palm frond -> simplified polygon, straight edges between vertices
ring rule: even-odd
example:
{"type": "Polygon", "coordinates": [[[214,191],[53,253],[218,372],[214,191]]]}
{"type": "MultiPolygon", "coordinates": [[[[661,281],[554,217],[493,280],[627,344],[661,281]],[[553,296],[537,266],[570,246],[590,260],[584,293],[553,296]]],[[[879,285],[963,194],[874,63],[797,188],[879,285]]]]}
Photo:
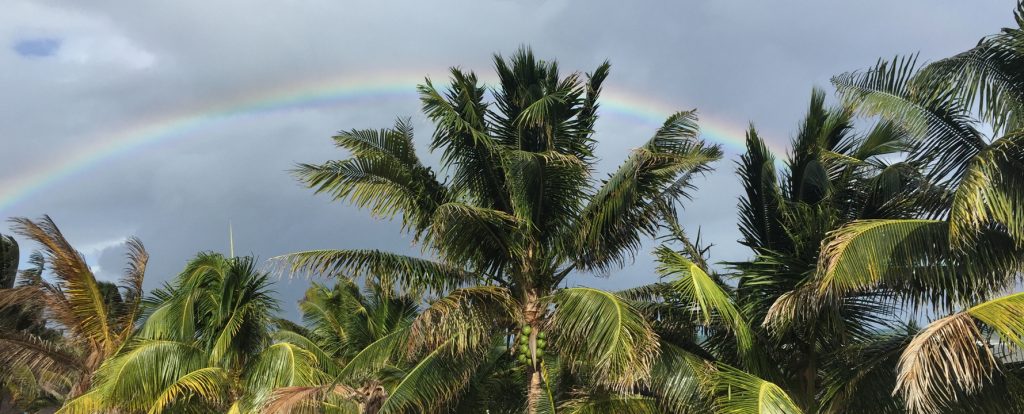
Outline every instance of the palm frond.
{"type": "Polygon", "coordinates": [[[661,218],[674,213],[674,206],[684,197],[688,176],[708,172],[710,163],[719,159],[722,153],[718,146],[707,146],[696,138],[698,131],[695,111],[672,114],[646,144],[634,150],[623,164],[603,183],[584,208],[575,234],[581,249],[587,253],[577,261],[583,268],[604,269],[621,262],[639,247],[642,236],[654,236],[661,218]]]}
{"type": "Polygon", "coordinates": [[[1012,241],[990,232],[976,244],[955,252],[949,248],[949,226],[945,221],[913,219],[883,220],[855,221],[833,232],[823,244],[818,272],[821,293],[839,294],[884,287],[903,297],[947,309],[958,303],[969,303],[982,300],[992,293],[1001,291],[1011,285],[1015,279],[1013,271],[1020,268],[1020,256],[1012,241]]]}
{"type": "Polygon", "coordinates": [[[374,250],[312,250],[275,257],[272,260],[287,266],[293,273],[331,276],[352,279],[360,277],[368,277],[385,286],[393,286],[397,284],[404,287],[440,291],[445,291],[471,283],[481,281],[484,277],[453,266],[425,259],[374,250]]]}
{"type": "Polygon", "coordinates": [[[658,338],[648,323],[638,311],[612,293],[590,288],[569,288],[558,291],[551,299],[555,306],[555,310],[549,322],[551,329],[554,348],[567,360],[580,362],[574,365],[574,369],[583,369],[598,382],[614,389],[626,389],[638,382],[649,378],[651,368],[658,355],[658,338]]]}
{"type": "Polygon", "coordinates": [[[916,71],[916,57],[896,59],[892,62],[881,60],[870,70],[863,72],[853,72],[834,77],[832,81],[841,95],[852,105],[864,114],[877,115],[895,123],[908,132],[913,139],[913,153],[916,158],[929,162],[931,166],[930,176],[936,179],[952,178],[957,180],[963,172],[968,160],[985,147],[985,141],[976,129],[963,104],[950,87],[917,88],[913,81],[916,71]]]}
{"type": "Polygon", "coordinates": [[[661,246],[654,251],[659,264],[657,270],[663,278],[669,278],[673,293],[677,295],[684,304],[693,304],[700,311],[701,324],[710,325],[714,318],[720,318],[736,337],[738,347],[742,353],[750,352],[753,345],[753,333],[729,293],[701,268],[682,255],[665,246],[661,246]]]}
{"type": "Polygon", "coordinates": [[[803,412],[785,391],[775,384],[734,368],[722,366],[713,375],[717,396],[715,404],[715,412],[735,414],[746,413],[798,414],[803,412]]]}
{"type": "Polygon", "coordinates": [[[956,190],[949,219],[951,224],[950,236],[955,246],[971,244],[981,235],[984,229],[993,224],[1000,226],[1020,245],[1024,245],[1024,222],[1020,212],[1024,210],[1024,132],[1014,132],[997,140],[980,152],[972,159],[963,179],[956,190]]]}
{"type": "Polygon", "coordinates": [[[82,255],[75,250],[48,216],[44,216],[37,222],[23,218],[12,219],[14,232],[35,241],[42,246],[54,275],[59,279],[67,308],[63,311],[51,312],[51,316],[59,318],[58,322],[75,332],[78,336],[89,339],[105,352],[111,353],[119,344],[110,325],[110,316],[100,287],[82,255]]]}

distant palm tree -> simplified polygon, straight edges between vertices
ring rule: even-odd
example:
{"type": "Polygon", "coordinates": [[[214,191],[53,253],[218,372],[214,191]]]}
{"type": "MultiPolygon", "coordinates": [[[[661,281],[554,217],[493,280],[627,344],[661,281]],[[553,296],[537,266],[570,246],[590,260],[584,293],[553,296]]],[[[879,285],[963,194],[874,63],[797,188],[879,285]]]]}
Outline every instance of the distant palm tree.
{"type": "Polygon", "coordinates": [[[38,271],[25,273],[26,278],[21,285],[0,291],[0,308],[16,309],[20,312],[42,312],[42,318],[63,332],[63,336],[48,334],[48,330],[37,324],[37,329],[8,330],[0,334],[0,363],[5,367],[28,367],[50,392],[69,399],[77,396],[90,387],[92,375],[106,359],[117,353],[132,332],[139,312],[143,278],[148,256],[140,241],[131,237],[126,242],[129,264],[119,285],[97,281],[82,255],[73,248],[50,218],[45,216],[37,221],[20,218],[12,220],[15,233],[41,244],[41,255],[33,256],[40,267],[38,271]],[[41,276],[43,263],[56,280],[52,283],[41,276]]]}
{"type": "Polygon", "coordinates": [[[244,413],[254,412],[262,406],[275,388],[285,386],[320,384],[323,380],[316,355],[289,342],[274,341],[271,336],[271,314],[279,308],[273,296],[267,274],[256,271],[252,258],[226,258],[216,253],[202,253],[190,262],[174,283],[156,291],[147,302],[147,316],[139,331],[117,356],[108,360],[97,372],[94,386],[86,393],[65,405],[59,413],[132,412],[204,413],[213,412],[244,413]]]}
{"type": "Polygon", "coordinates": [[[652,406],[663,389],[651,389],[651,395],[637,395],[638,385],[648,382],[659,361],[659,339],[638,310],[613,293],[585,287],[562,288],[569,274],[605,273],[631,261],[645,236],[655,235],[662,217],[670,215],[691,186],[690,179],[721,157],[720,149],[699,141],[695,112],[672,114],[647,142],[639,144],[616,171],[599,182],[592,176],[595,162],[593,136],[600,90],[610,68],[607,62],[588,75],[573,73],[561,78],[557,63],[537,60],[529,49],[522,49],[509,60],[497,55],[494,60],[499,80],[490,101],[475,74],[452,68],[450,88],[442,92],[429,80],[419,88],[425,114],[437,124],[429,148],[440,151],[444,179],[420,162],[414,150],[410,123],[399,120],[393,129],[344,131],[334,137],[335,144],[351,153],[349,160],[300,165],[296,174],[310,187],[365,208],[379,217],[401,216],[403,227],[431,258],[418,258],[371,250],[325,250],[294,253],[283,258],[293,269],[343,277],[367,277],[386,288],[422,290],[440,295],[409,326],[371,344],[372,353],[362,353],[347,364],[370,372],[404,361],[413,363],[399,383],[386,389],[387,396],[378,410],[382,413],[431,411],[453,406],[490,367],[508,365],[516,370],[505,374],[519,390],[502,392],[529,412],[553,412],[559,404],[578,407],[593,403],[652,406]]]}
{"type": "Polygon", "coordinates": [[[274,337],[298,345],[318,356],[323,371],[331,378],[320,385],[279,388],[263,410],[268,413],[319,412],[355,402],[356,407],[349,407],[360,412],[373,412],[386,396],[382,385],[402,380],[402,369],[408,368],[410,363],[392,367],[391,372],[369,373],[358,370],[358,364],[349,364],[353,359],[366,357],[359,355],[364,352],[375,353],[371,345],[409,327],[418,313],[421,301],[418,295],[395,294],[370,283],[364,295],[353,281],[341,279],[333,289],[317,284],[310,288],[299,305],[302,311],[304,324],[277,332],[274,337]],[[364,384],[356,389],[343,384],[354,382],[364,384]]]}

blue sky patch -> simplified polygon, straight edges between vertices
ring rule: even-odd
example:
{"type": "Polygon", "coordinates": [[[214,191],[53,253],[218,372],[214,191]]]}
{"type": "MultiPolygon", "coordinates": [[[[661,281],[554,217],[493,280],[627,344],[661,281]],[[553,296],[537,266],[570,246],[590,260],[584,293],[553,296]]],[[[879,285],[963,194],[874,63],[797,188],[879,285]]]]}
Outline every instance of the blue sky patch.
{"type": "Polygon", "coordinates": [[[51,56],[57,52],[61,45],[61,40],[56,38],[32,38],[30,39],[22,39],[15,42],[12,48],[15,52],[24,57],[31,58],[38,58],[51,56]]]}

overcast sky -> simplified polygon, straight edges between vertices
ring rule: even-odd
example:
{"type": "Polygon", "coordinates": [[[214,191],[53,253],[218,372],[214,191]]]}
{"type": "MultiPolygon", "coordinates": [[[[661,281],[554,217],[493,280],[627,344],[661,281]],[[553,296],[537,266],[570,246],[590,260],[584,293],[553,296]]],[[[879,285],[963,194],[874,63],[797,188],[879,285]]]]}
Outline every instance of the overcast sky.
{"type": "MultiPolygon", "coordinates": [[[[198,250],[228,251],[228,222],[233,223],[237,252],[265,258],[310,248],[375,248],[417,254],[393,223],[372,220],[367,213],[301,188],[287,172],[295,163],[344,158],[328,138],[339,129],[387,127],[398,116],[411,116],[422,148],[433,129],[421,114],[414,91],[370,94],[361,98],[205,119],[150,143],[104,157],[84,168],[69,168],[65,161],[96,150],[113,137],[132,137],[132,131],[155,120],[191,119],[230,102],[246,102],[331,78],[340,82],[413,74],[443,80],[446,66],[459,66],[490,76],[492,52],[511,54],[519,45],[529,45],[544,59],[558,59],[563,70],[590,71],[607,58],[613,65],[607,88],[680,109],[695,108],[716,123],[740,130],[752,121],[766,138],[781,147],[789,141],[815,85],[832,92],[827,80],[836,73],[869,67],[880,57],[920,52],[922,60],[935,60],[973,46],[980,37],[1012,23],[1013,0],[714,1],[567,1],[517,0],[488,1],[186,0],[164,1],[3,1],[0,21],[0,217],[51,215],[74,245],[84,252],[100,279],[115,279],[123,266],[121,242],[130,234],[142,238],[152,256],[146,282],[149,289],[173,277],[198,250]]],[[[731,146],[713,175],[704,180],[682,216],[691,233],[700,227],[717,260],[736,260],[749,254],[736,244],[735,207],[740,188],[733,176],[737,155],[731,146]]],[[[601,174],[607,173],[655,130],[656,123],[607,111],[597,125],[601,174]]],[[[572,283],[614,289],[654,281],[649,247],[632,266],[602,278],[579,276],[572,283]]],[[[276,286],[290,316],[307,280],[282,280],[276,286]]]]}

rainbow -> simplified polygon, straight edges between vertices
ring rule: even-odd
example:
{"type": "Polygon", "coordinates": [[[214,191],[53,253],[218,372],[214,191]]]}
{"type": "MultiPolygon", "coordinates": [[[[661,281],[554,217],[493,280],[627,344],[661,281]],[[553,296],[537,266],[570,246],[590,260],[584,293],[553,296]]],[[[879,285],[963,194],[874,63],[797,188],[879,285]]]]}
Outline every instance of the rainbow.
{"type": "MultiPolygon", "coordinates": [[[[67,178],[98,167],[105,161],[163,142],[198,135],[194,133],[212,126],[245,117],[299,110],[338,106],[384,99],[416,97],[416,85],[422,83],[424,73],[448,73],[443,70],[431,71],[418,71],[415,75],[407,72],[376,71],[371,74],[349,75],[292,83],[230,99],[200,108],[142,119],[133,124],[95,135],[80,147],[70,149],[9,177],[0,178],[0,212],[5,211],[35,194],[67,178]]],[[[606,87],[601,99],[602,114],[618,115],[653,126],[660,125],[668,115],[682,108],[655,100],[643,94],[606,87]]],[[[700,124],[703,137],[738,152],[744,149],[745,126],[700,113],[700,124]]],[[[772,151],[781,159],[785,149],[773,147],[772,151]]]]}

